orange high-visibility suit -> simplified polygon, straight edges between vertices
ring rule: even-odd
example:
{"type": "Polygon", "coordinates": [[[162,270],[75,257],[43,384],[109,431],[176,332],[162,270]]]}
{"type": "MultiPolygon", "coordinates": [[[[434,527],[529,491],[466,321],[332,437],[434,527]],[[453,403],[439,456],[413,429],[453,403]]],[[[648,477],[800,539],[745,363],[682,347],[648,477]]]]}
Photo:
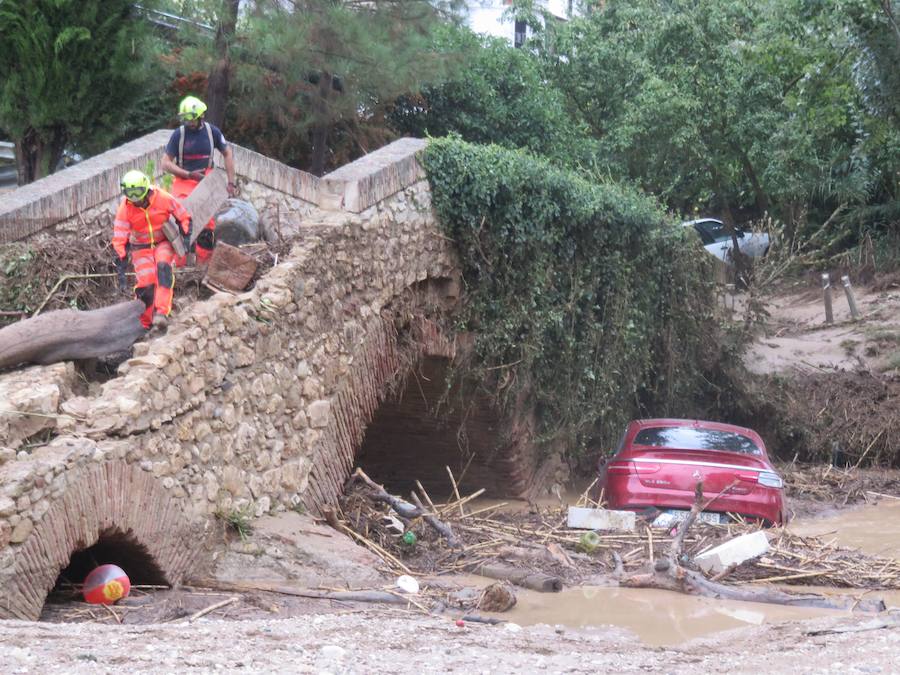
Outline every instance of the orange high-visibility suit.
{"type": "Polygon", "coordinates": [[[174,273],[172,263],[176,253],[162,231],[162,225],[170,216],[174,216],[184,234],[190,234],[191,218],[186,209],[170,194],[155,186],[148,192],[146,209],[136,205],[126,199],[122,200],[115,217],[112,245],[120,259],[124,260],[129,249],[136,276],[135,296],[145,302],[146,308],[139,319],[145,328],[150,328],[154,312],[168,316],[171,310],[174,284],[174,273]]]}

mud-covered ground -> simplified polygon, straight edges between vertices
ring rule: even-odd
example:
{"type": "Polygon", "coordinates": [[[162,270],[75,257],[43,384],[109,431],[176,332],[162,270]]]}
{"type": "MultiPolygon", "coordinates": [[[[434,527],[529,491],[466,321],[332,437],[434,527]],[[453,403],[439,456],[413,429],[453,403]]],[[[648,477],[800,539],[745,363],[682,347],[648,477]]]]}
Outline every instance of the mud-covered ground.
{"type": "Polygon", "coordinates": [[[899,624],[874,630],[813,636],[812,631],[871,624],[872,619],[827,618],[809,622],[762,626],[717,634],[676,647],[648,647],[620,629],[601,627],[578,630],[542,625],[532,627],[467,625],[459,628],[450,620],[413,615],[403,611],[370,609],[351,613],[236,622],[202,619],[192,625],[166,624],[134,627],[85,624],[0,623],[0,655],[5,673],[205,672],[457,673],[557,673],[638,672],[701,673],[705,672],[896,673],[900,642],[899,624]]]}

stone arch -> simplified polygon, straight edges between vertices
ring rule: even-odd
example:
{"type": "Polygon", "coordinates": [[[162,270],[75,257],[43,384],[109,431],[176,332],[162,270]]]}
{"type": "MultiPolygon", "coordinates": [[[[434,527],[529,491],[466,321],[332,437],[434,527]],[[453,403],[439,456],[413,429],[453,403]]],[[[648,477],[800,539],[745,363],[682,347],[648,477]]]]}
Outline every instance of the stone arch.
{"type": "MultiPolygon", "coordinates": [[[[403,381],[423,365],[447,364],[457,355],[458,340],[445,328],[458,300],[459,280],[449,277],[427,278],[407,288],[381,315],[370,322],[350,367],[330,404],[327,423],[313,449],[308,491],[305,495],[305,506],[313,510],[335,502],[342,492],[345,481],[354,469],[367,431],[381,408],[392,403],[388,399],[403,386],[403,381]]],[[[544,479],[536,473],[537,461],[525,422],[525,415],[520,419],[503,419],[493,411],[484,415],[493,419],[486,425],[494,427],[496,447],[489,461],[481,468],[482,472],[498,472],[491,480],[492,486],[503,486],[495,493],[507,496],[529,496],[534,486],[544,479]]],[[[431,460],[442,461],[448,456],[446,452],[431,460]]],[[[420,467],[428,463],[429,458],[425,458],[420,467]]]]}
{"type": "Polygon", "coordinates": [[[159,574],[170,584],[179,583],[194,561],[202,545],[188,524],[181,501],[173,497],[152,474],[121,460],[113,460],[100,464],[91,464],[68,471],[66,492],[54,501],[23,543],[17,546],[14,553],[14,573],[3,589],[5,596],[0,603],[0,617],[36,620],[40,615],[42,607],[60,572],[67,567],[73,554],[96,544],[102,535],[110,533],[138,547],[159,574]]]}

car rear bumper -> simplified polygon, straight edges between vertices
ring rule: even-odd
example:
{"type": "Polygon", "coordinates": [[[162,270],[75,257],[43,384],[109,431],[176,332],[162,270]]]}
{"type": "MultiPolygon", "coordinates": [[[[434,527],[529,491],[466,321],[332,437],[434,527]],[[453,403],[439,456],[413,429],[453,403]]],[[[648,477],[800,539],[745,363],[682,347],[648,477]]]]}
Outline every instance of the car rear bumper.
{"type": "MultiPolygon", "coordinates": [[[[609,475],[604,486],[604,498],[609,508],[623,510],[640,510],[650,507],[661,509],[690,509],[694,501],[694,491],[671,490],[643,485],[638,477],[609,475]]],[[[706,510],[713,512],[741,514],[741,516],[761,519],[777,525],[783,523],[783,495],[781,490],[758,485],[754,485],[748,494],[718,496],[709,493],[704,496],[706,501],[716,497],[706,510]]]]}

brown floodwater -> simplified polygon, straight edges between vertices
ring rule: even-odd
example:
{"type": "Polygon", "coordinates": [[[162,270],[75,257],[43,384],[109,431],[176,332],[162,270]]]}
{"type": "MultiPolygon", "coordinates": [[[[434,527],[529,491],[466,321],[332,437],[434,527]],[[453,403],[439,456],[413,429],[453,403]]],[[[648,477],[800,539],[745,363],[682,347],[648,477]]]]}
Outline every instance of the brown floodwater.
{"type": "MultiPolygon", "coordinates": [[[[613,626],[629,630],[645,643],[652,646],[670,646],[726,630],[768,623],[789,622],[825,616],[849,616],[849,612],[719,600],[685,595],[666,591],[609,587],[568,588],[558,595],[516,589],[517,605],[510,611],[497,617],[522,625],[547,624],[575,628],[613,626]]],[[[826,542],[834,540],[838,545],[859,549],[872,555],[900,558],[900,499],[884,499],[877,504],[833,512],[829,515],[803,519],[790,523],[789,530],[796,534],[821,537],[826,542]]],[[[818,588],[807,586],[785,586],[784,590],[795,592],[806,591],[837,595],[847,593],[857,596],[864,592],[857,589],[818,588]]],[[[889,606],[900,607],[900,591],[871,591],[864,595],[881,597],[889,606]]],[[[560,501],[573,505],[581,491],[569,490],[561,498],[542,500],[541,506],[560,506],[560,501]]],[[[507,500],[503,510],[525,510],[529,505],[515,500],[507,500]]],[[[497,505],[503,500],[479,500],[478,508],[497,505]]],[[[485,585],[489,580],[481,579],[476,585],[485,585]]]]}
{"type": "Polygon", "coordinates": [[[789,525],[789,532],[805,536],[816,536],[827,542],[834,539],[838,545],[858,549],[868,554],[900,559],[900,499],[883,499],[879,503],[841,511],[824,517],[799,519],[789,525]]]}
{"type": "Polygon", "coordinates": [[[643,642],[652,646],[666,646],[680,644],[692,639],[735,628],[829,616],[839,616],[847,613],[837,611],[718,600],[658,590],[592,587],[566,589],[562,593],[548,594],[517,589],[517,606],[499,617],[521,625],[548,624],[579,628],[591,626],[614,626],[630,630],[643,642]]]}

